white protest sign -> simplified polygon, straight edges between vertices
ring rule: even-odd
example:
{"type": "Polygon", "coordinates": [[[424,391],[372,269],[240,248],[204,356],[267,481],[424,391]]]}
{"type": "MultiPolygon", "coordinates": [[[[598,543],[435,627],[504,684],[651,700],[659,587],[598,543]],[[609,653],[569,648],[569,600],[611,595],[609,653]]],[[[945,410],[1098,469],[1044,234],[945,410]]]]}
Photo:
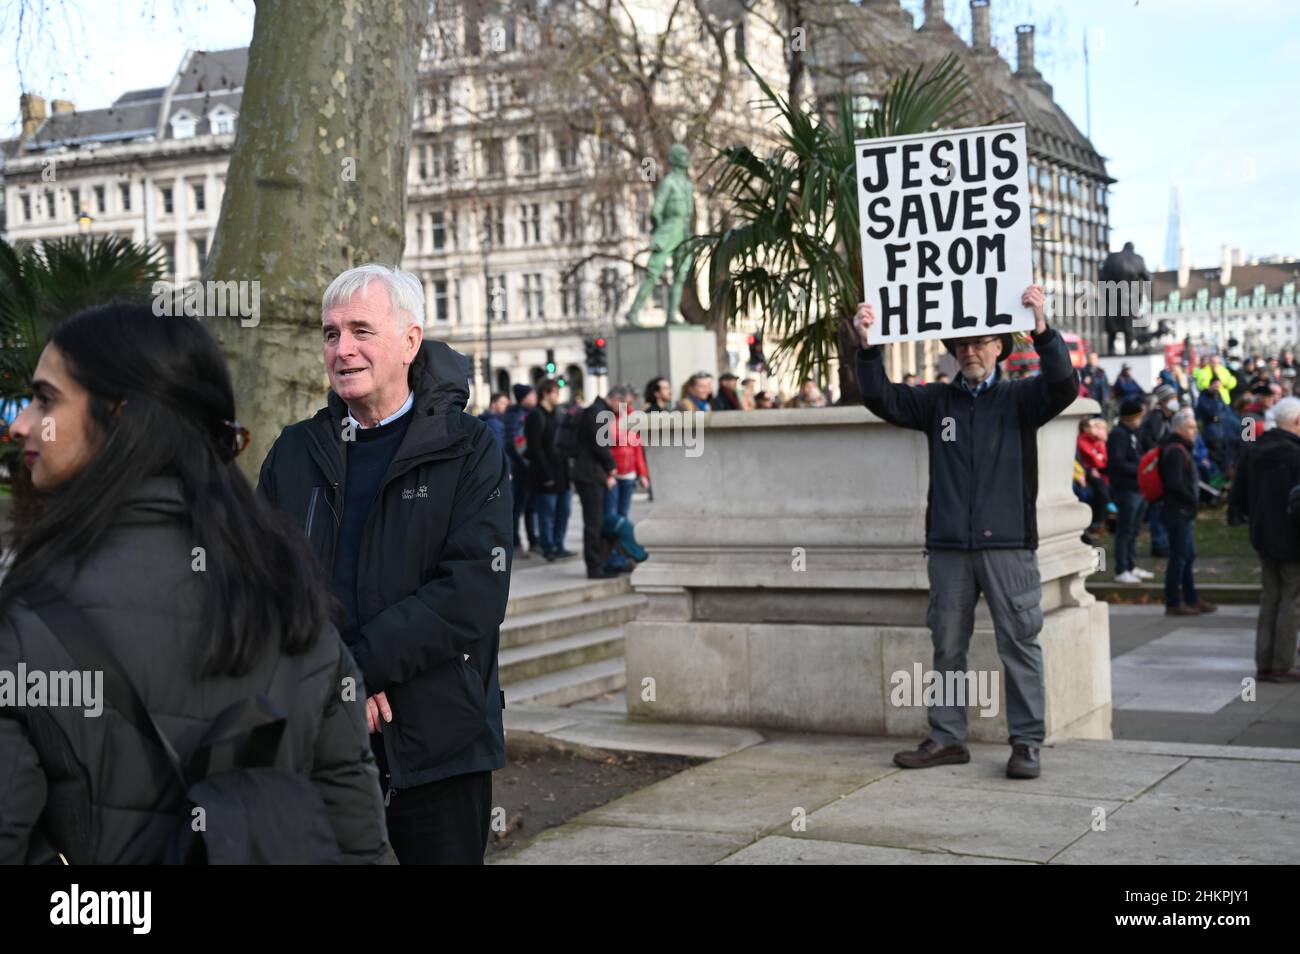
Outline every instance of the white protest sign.
{"type": "Polygon", "coordinates": [[[1032,283],[1032,250],[1025,125],[1019,123],[859,141],[856,146],[865,301],[873,305],[876,318],[869,339],[878,343],[983,335],[1033,329],[1033,311],[1020,303],[1024,289],[1032,283]]]}

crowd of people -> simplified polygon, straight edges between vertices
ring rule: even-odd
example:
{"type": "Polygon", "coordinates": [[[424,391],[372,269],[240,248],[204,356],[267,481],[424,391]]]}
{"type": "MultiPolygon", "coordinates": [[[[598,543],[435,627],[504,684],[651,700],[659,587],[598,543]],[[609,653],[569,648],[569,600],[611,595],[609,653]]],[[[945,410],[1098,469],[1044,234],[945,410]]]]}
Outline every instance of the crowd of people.
{"type": "Polygon", "coordinates": [[[1083,538],[1090,544],[1113,531],[1115,581],[1135,585],[1156,575],[1137,565],[1137,541],[1144,523],[1150,530],[1150,558],[1165,559],[1165,604],[1168,615],[1187,616],[1213,612],[1217,608],[1198,594],[1194,578],[1197,513],[1204,508],[1223,508],[1229,526],[1249,525],[1250,540],[1260,559],[1262,588],[1256,652],[1259,678],[1271,681],[1295,681],[1296,598],[1300,596],[1300,398],[1296,395],[1299,366],[1290,349],[1275,357],[1222,358],[1207,354],[1193,367],[1188,361],[1173,362],[1161,372],[1150,394],[1135,381],[1127,364],[1111,383],[1094,352],[1080,375],[1080,395],[1098,401],[1104,413],[1080,423],[1075,464],[1075,493],[1092,507],[1092,521],[1083,538]]]}

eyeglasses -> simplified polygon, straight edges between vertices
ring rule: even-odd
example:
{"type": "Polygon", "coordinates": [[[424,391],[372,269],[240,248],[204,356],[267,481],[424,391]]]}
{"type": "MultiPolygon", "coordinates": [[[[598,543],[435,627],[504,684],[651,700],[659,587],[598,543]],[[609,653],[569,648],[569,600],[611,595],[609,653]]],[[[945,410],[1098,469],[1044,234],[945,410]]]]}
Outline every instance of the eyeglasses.
{"type": "Polygon", "coordinates": [[[987,338],[973,339],[961,339],[954,343],[954,351],[959,352],[965,349],[975,349],[984,348],[999,339],[992,337],[987,338]]]}

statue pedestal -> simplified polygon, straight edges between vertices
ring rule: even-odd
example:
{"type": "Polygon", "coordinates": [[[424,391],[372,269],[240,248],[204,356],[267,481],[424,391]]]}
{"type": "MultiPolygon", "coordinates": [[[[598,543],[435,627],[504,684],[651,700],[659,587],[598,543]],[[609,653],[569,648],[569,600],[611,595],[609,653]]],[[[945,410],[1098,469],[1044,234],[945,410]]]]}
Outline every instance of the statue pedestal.
{"type": "Polygon", "coordinates": [[[699,325],[680,324],[646,328],[619,327],[609,340],[608,354],[610,382],[630,384],[640,394],[651,379],[660,376],[667,377],[671,383],[675,401],[682,385],[693,373],[704,371],[717,378],[717,352],[716,333],[699,325]]]}
{"type": "MultiPolygon", "coordinates": [[[[654,512],[636,527],[637,538],[652,554],[632,575],[633,588],[650,599],[635,621],[624,625],[628,706],[632,718],[824,732],[899,735],[917,741],[928,732],[925,708],[896,704],[891,697],[894,674],[931,666],[933,650],[926,622],[929,591],[924,545],[928,473],[925,435],[886,424],[859,406],[690,416],[700,429],[683,450],[678,415],[651,415],[643,439],[654,487],[654,512]]],[[[1093,551],[1079,541],[1090,514],[1070,490],[1079,419],[1098,412],[1095,401],[1079,400],[1038,433],[1040,486],[1037,498],[1048,738],[1111,738],[1108,607],[1084,590],[1084,579],[1093,567],[1093,551]]],[[[1001,670],[988,610],[980,599],[969,661],[971,670],[1001,670]]],[[[970,710],[970,739],[980,741],[1006,740],[1005,680],[999,675],[1002,697],[995,715],[970,710]]]]}

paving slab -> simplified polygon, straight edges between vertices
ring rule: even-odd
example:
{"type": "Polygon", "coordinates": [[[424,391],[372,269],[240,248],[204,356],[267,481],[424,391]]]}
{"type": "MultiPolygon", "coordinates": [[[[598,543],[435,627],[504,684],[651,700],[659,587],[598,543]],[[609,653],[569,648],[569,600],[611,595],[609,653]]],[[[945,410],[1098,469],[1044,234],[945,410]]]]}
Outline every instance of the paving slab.
{"type": "Polygon", "coordinates": [[[1108,814],[1105,832],[1089,832],[1052,860],[1052,864],[1159,865],[1211,864],[1216,865],[1256,864],[1295,864],[1300,857],[1300,827],[1276,815],[1259,812],[1239,812],[1155,803],[1144,799],[1108,814]]]}
{"type": "Polygon", "coordinates": [[[770,835],[720,861],[719,865],[784,865],[805,864],[828,865],[869,865],[892,864],[925,865],[954,865],[1029,864],[1006,859],[891,848],[770,835]]]}
{"type": "Polygon", "coordinates": [[[507,735],[512,732],[530,732],[542,734],[582,721],[583,717],[581,713],[574,713],[567,709],[556,707],[523,705],[508,706],[503,712],[503,723],[507,735]]]}
{"type": "Polygon", "coordinates": [[[921,787],[896,775],[865,786],[808,816],[806,830],[794,836],[840,842],[955,853],[1045,863],[1087,832],[1098,806],[1110,814],[1123,803],[1012,791],[993,791],[977,788],[921,787]]]}
{"type": "Polygon", "coordinates": [[[711,864],[728,856],[751,841],[748,837],[713,832],[685,831],[576,824],[572,822],[542,834],[520,849],[491,859],[489,863],[510,865],[621,864],[711,864]]]}
{"type": "Polygon", "coordinates": [[[637,722],[623,718],[599,718],[581,719],[581,720],[546,733],[548,737],[601,749],[678,755],[703,758],[718,758],[764,742],[763,736],[756,730],[736,727],[697,725],[679,725],[637,722]]]}
{"type": "MultiPolygon", "coordinates": [[[[1203,758],[1193,760],[1163,780],[1142,797],[1141,803],[1241,811],[1256,811],[1281,814],[1300,825],[1300,763],[1203,758]]],[[[1300,856],[1300,827],[1293,833],[1300,856]]]]}
{"type": "Polygon", "coordinates": [[[1225,746],[1169,740],[1074,740],[1069,743],[1071,749],[1099,749],[1103,751],[1136,752],[1160,755],[1183,756],[1193,758],[1242,759],[1277,762],[1300,762],[1300,749],[1235,746],[1225,746]]]}
{"type": "Polygon", "coordinates": [[[732,763],[733,755],[684,772],[589,812],[581,818],[590,824],[718,832],[755,837],[774,829],[788,829],[794,821],[847,794],[877,775],[878,771],[865,766],[861,772],[853,774],[797,772],[759,769],[732,763]]]}

